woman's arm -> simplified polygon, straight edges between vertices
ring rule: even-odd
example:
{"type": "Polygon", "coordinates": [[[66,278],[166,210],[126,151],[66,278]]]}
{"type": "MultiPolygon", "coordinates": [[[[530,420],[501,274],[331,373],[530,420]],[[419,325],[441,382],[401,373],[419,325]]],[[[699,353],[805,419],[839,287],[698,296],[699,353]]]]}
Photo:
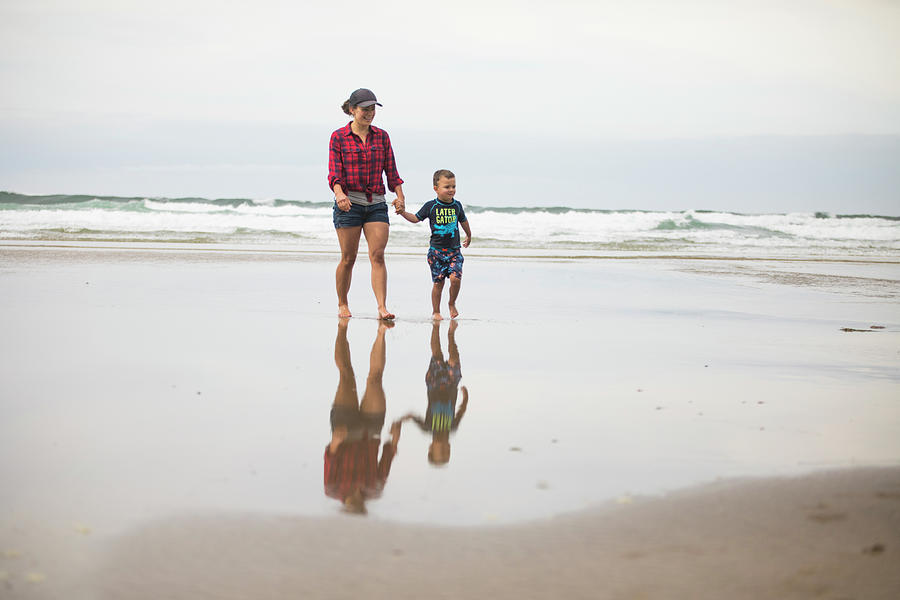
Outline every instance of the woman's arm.
{"type": "Polygon", "coordinates": [[[393,203],[394,207],[400,212],[405,211],[405,197],[402,190],[402,184],[399,184],[394,187],[394,192],[397,196],[393,203]]]}
{"type": "Polygon", "coordinates": [[[395,158],[389,136],[386,131],[381,130],[384,135],[383,143],[384,145],[384,162],[383,169],[387,179],[388,188],[391,192],[395,192],[398,196],[402,198],[403,194],[401,186],[404,182],[400,177],[398,172],[395,158]]]}
{"type": "Polygon", "coordinates": [[[347,212],[351,209],[351,202],[348,196],[344,193],[341,185],[338,183],[334,185],[335,201],[340,211],[347,212]]]}
{"type": "Polygon", "coordinates": [[[350,211],[350,201],[343,189],[343,159],[340,140],[338,132],[334,132],[331,137],[329,148],[329,173],[328,177],[329,187],[334,192],[336,203],[339,209],[345,212],[350,211]]]}

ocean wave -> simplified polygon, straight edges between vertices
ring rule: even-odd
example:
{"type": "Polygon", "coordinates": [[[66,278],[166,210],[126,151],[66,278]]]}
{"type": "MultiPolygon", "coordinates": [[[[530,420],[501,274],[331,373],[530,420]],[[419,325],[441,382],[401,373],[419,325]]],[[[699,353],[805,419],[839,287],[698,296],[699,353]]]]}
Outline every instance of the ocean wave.
{"type": "MultiPolygon", "coordinates": [[[[478,244],[488,247],[613,251],[625,248],[653,249],[663,252],[681,248],[712,253],[737,254],[750,250],[764,253],[875,254],[900,257],[900,218],[865,215],[830,215],[823,213],[749,214],[703,210],[673,211],[608,210],[555,207],[494,207],[466,206],[478,244]]],[[[200,239],[239,244],[248,242],[280,244],[298,241],[332,246],[334,242],[331,203],[272,199],[221,198],[155,198],[73,195],[29,196],[0,191],[0,239],[66,239],[167,240],[200,239]]],[[[418,246],[428,243],[428,226],[423,224],[411,224],[391,214],[391,244],[418,246]]]]}

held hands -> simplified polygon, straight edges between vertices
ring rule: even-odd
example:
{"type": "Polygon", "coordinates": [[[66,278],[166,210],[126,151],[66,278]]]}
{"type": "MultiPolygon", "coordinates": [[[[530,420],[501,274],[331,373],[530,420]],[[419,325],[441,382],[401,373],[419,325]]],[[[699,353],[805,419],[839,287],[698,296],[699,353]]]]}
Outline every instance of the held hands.
{"type": "Polygon", "coordinates": [[[402,214],[405,210],[405,198],[401,196],[397,196],[392,203],[395,209],[395,214],[402,214]]]}

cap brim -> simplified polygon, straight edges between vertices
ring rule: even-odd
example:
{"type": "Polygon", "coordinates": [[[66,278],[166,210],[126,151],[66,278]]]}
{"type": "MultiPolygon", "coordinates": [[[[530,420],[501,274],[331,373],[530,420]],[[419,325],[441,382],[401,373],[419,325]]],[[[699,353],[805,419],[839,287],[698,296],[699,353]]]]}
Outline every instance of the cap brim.
{"type": "Polygon", "coordinates": [[[356,105],[357,106],[363,108],[369,107],[374,105],[381,106],[383,106],[381,104],[376,101],[363,101],[356,105]]]}

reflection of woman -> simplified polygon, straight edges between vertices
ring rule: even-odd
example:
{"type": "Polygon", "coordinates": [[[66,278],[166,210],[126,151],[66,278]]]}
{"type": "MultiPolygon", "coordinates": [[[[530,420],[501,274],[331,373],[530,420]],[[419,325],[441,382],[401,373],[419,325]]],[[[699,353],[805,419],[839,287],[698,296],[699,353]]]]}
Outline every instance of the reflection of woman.
{"type": "Polygon", "coordinates": [[[431,340],[431,348],[432,356],[425,376],[428,399],[428,403],[424,419],[412,414],[404,416],[403,420],[411,419],[416,422],[423,431],[432,433],[432,440],[428,452],[428,461],[435,465],[448,464],[450,457],[450,434],[456,430],[467,408],[468,400],[468,389],[464,386],[458,388],[461,377],[459,352],[455,340],[455,331],[458,325],[458,321],[451,321],[448,333],[448,359],[445,361],[440,342],[438,322],[433,324],[431,340]],[[462,402],[458,412],[456,408],[458,390],[462,392],[462,402]]]}
{"type": "Polygon", "coordinates": [[[340,500],[349,512],[365,513],[365,500],[381,496],[400,437],[400,421],[395,422],[391,428],[391,440],[383,445],[381,460],[378,459],[381,433],[385,417],[385,395],[382,385],[386,354],[385,331],[390,325],[381,321],[371,353],[370,366],[362,399],[358,399],[356,381],[350,358],[350,350],[347,338],[348,320],[340,319],[338,325],[338,331],[335,343],[335,361],[339,371],[339,381],[331,413],[332,440],[325,450],[324,463],[325,495],[340,500]]]}
{"type": "Polygon", "coordinates": [[[382,173],[387,175],[388,189],[396,194],[395,206],[403,211],[405,204],[401,178],[398,173],[390,140],[387,132],[372,125],[378,103],[374,93],[367,89],[356,89],[341,109],[354,120],[332,133],[330,142],[328,183],[335,196],[333,219],[341,250],[341,258],[336,271],[336,286],[340,317],[350,317],[348,294],[361,234],[365,234],[371,266],[371,282],[378,307],[379,319],[391,319],[395,317],[386,307],[387,270],[384,261],[384,251],[389,237],[389,220],[382,173]]]}

